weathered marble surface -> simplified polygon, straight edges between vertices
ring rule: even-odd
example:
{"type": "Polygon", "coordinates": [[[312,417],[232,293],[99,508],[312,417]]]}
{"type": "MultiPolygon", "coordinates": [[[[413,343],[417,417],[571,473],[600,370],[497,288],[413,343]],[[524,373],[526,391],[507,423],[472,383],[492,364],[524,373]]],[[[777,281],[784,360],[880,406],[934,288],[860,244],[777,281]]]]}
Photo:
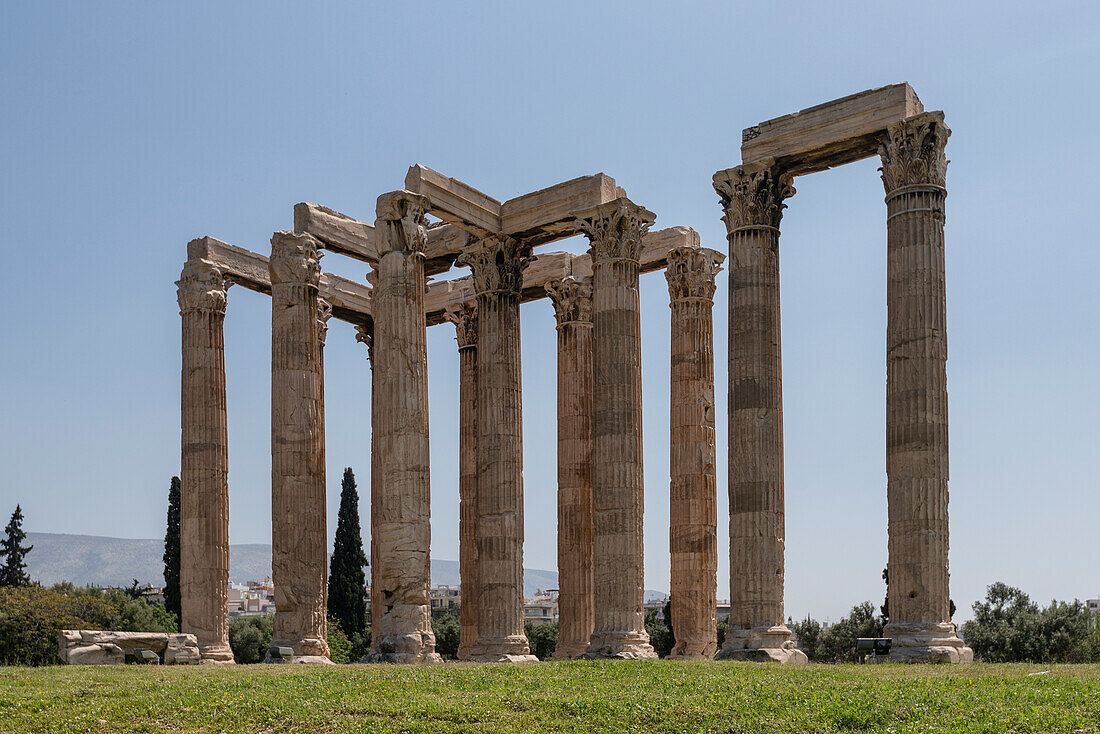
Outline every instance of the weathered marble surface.
{"type": "Polygon", "coordinates": [[[61,630],[59,634],[59,653],[63,663],[77,665],[106,665],[123,664],[125,655],[139,648],[149,649],[162,655],[164,664],[193,665],[202,662],[210,663],[223,662],[214,660],[202,660],[197,638],[191,634],[105,631],[93,630],[61,630]]]}

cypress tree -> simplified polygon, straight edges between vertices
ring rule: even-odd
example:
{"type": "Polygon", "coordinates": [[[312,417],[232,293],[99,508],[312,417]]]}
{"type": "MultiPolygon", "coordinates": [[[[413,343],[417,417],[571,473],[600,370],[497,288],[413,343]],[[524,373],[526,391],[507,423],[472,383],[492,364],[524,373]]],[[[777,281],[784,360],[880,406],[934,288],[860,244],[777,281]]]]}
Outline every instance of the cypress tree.
{"type": "Polygon", "coordinates": [[[180,581],[180,553],[181,535],[180,524],[181,482],[179,477],[173,476],[170,483],[167,517],[167,524],[163,555],[164,569],[163,574],[165,583],[164,592],[165,609],[176,615],[177,622],[182,630],[182,619],[180,581]]]}
{"type": "Polygon", "coordinates": [[[5,530],[6,536],[0,543],[0,555],[4,556],[6,560],[0,570],[0,587],[29,586],[31,582],[26,570],[24,559],[33,546],[23,546],[22,542],[26,539],[26,535],[22,528],[23,514],[18,503],[5,530]]]}
{"type": "Polygon", "coordinates": [[[363,548],[358,507],[359,500],[353,470],[349,467],[344,472],[328,589],[328,604],[329,616],[339,622],[341,629],[350,637],[366,630],[365,580],[364,567],[368,562],[363,548]]]}

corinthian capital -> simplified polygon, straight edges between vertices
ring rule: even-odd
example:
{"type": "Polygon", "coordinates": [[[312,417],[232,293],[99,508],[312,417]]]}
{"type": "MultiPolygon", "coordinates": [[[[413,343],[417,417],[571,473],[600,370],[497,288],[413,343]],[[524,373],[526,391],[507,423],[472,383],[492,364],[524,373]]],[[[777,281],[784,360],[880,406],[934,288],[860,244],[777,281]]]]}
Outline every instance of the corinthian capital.
{"type": "Polygon", "coordinates": [[[502,236],[493,236],[487,238],[476,240],[466,247],[457,259],[455,264],[471,268],[475,292],[478,295],[495,292],[514,294],[519,294],[522,287],[522,272],[530,260],[531,247],[510,237],[502,236]]]}
{"type": "Polygon", "coordinates": [[[227,298],[226,292],[230,284],[225,278],[220,268],[210,261],[199,259],[191,259],[185,262],[180,279],[177,283],[177,298],[181,314],[194,311],[224,315],[226,310],[227,298]]]}
{"type": "Polygon", "coordinates": [[[721,263],[725,261],[725,256],[714,250],[706,248],[682,247],[671,250],[668,255],[668,262],[665,274],[668,283],[671,301],[687,299],[699,299],[712,300],[716,289],[715,277],[721,270],[721,263]]]}
{"type": "Polygon", "coordinates": [[[378,234],[378,249],[380,256],[392,252],[406,252],[423,254],[426,246],[427,238],[425,215],[429,207],[429,199],[424,196],[401,190],[383,194],[378,197],[376,208],[376,230],[378,234]]]}
{"type": "Polygon", "coordinates": [[[593,319],[592,286],[588,279],[572,276],[568,276],[560,280],[550,281],[545,285],[545,289],[554,307],[558,327],[565,324],[579,322],[591,324],[593,319]]]}
{"type": "Polygon", "coordinates": [[[320,344],[323,348],[326,340],[328,327],[327,323],[333,315],[333,310],[332,306],[327,300],[318,298],[317,302],[319,338],[320,344]]]}
{"type": "Polygon", "coordinates": [[[475,300],[456,306],[448,307],[445,314],[448,321],[454,324],[456,329],[456,340],[460,350],[470,347],[476,347],[478,340],[477,306],[475,300]]]}
{"type": "Polygon", "coordinates": [[[286,231],[276,231],[271,238],[271,255],[268,262],[271,284],[284,283],[318,287],[320,275],[320,259],[322,255],[319,241],[309,234],[286,231]]]}
{"type": "Polygon", "coordinates": [[[783,210],[787,206],[782,202],[795,194],[791,175],[781,173],[773,166],[747,169],[743,165],[715,175],[713,186],[719,196],[724,212],[723,219],[729,233],[743,227],[760,226],[779,228],[783,210]]]}
{"type": "Polygon", "coordinates": [[[356,341],[366,345],[368,350],[368,359],[373,367],[374,361],[374,328],[373,321],[369,324],[364,325],[360,324],[355,326],[356,336],[356,341]]]}
{"type": "Polygon", "coordinates": [[[885,134],[880,137],[879,153],[882,162],[881,173],[885,190],[887,194],[905,186],[926,185],[945,187],[946,171],[949,162],[945,156],[945,146],[951,132],[944,122],[943,112],[930,112],[914,116],[889,126],[885,134]]]}
{"type": "Polygon", "coordinates": [[[593,262],[620,260],[638,260],[643,246],[643,238],[656,218],[653,213],[625,198],[620,198],[596,208],[590,215],[580,215],[576,221],[576,228],[590,239],[593,262]]]}

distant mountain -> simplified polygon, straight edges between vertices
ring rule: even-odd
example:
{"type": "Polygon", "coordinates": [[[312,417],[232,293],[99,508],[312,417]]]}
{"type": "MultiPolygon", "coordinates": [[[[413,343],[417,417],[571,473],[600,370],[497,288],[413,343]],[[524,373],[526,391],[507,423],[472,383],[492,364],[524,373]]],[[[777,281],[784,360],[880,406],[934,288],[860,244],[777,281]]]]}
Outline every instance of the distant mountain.
{"type": "MultiPolygon", "coordinates": [[[[30,577],[46,586],[66,580],[77,585],[120,586],[129,585],[135,577],[142,584],[163,585],[163,539],[127,539],[93,536],[27,532],[27,542],[34,545],[26,560],[30,577]]],[[[271,575],[271,546],[267,544],[230,544],[230,579],[239,582],[263,579],[271,575]]],[[[524,594],[531,597],[539,590],[556,589],[559,584],[557,571],[524,569],[524,594]]],[[[431,559],[432,585],[460,585],[459,566],[457,561],[431,559]]],[[[646,590],[646,599],[665,597],[664,593],[646,590]]]]}

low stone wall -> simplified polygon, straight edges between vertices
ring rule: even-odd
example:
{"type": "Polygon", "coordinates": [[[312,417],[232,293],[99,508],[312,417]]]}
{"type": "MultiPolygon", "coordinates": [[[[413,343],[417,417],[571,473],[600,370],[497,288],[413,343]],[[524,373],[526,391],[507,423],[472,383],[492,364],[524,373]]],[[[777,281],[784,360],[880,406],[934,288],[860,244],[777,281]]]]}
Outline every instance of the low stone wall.
{"type": "Polygon", "coordinates": [[[164,664],[200,664],[200,652],[195,636],[190,634],[80,630],[62,630],[59,634],[59,653],[63,663],[78,665],[106,665],[123,664],[126,655],[140,648],[152,650],[162,656],[164,664]]]}

